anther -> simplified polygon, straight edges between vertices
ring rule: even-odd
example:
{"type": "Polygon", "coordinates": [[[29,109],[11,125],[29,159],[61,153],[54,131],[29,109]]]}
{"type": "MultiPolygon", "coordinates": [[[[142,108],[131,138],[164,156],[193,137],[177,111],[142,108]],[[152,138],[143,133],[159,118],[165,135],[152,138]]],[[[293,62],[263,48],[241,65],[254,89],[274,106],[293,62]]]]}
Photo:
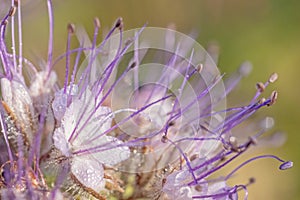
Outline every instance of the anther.
{"type": "Polygon", "coordinates": [[[137,65],[137,64],[134,60],[130,65],[130,69],[132,69],[136,67],[137,65]]]}
{"type": "Polygon", "coordinates": [[[225,155],[222,155],[222,157],[220,157],[220,161],[222,162],[226,160],[227,159],[225,155]]]}
{"type": "Polygon", "coordinates": [[[164,186],[167,180],[168,179],[164,178],[162,180],[162,186],[164,186]]]}
{"type": "Polygon", "coordinates": [[[270,75],[268,82],[273,83],[278,79],[278,74],[276,73],[274,73],[270,75]]]}
{"type": "Polygon", "coordinates": [[[293,162],[291,161],[288,161],[284,162],[284,163],[280,165],[279,169],[282,170],[284,170],[289,169],[293,167],[293,162]]]}
{"type": "Polygon", "coordinates": [[[124,42],[125,46],[126,46],[130,45],[133,41],[133,38],[129,38],[124,42]]]}
{"type": "Polygon", "coordinates": [[[266,100],[265,98],[261,98],[258,102],[259,104],[263,104],[266,100]]]}
{"type": "Polygon", "coordinates": [[[190,157],[190,161],[196,160],[198,157],[198,156],[199,155],[195,154],[190,157]]]}
{"type": "Polygon", "coordinates": [[[174,126],[175,124],[175,122],[174,121],[170,121],[168,124],[168,126],[174,126]]]}
{"type": "Polygon", "coordinates": [[[252,184],[256,182],[256,179],[254,177],[250,177],[252,178],[249,178],[249,184],[252,184]]]}
{"type": "Polygon", "coordinates": [[[265,90],[265,86],[262,82],[258,82],[256,85],[257,90],[261,93],[265,90]]]}
{"type": "Polygon", "coordinates": [[[199,185],[196,185],[195,188],[196,191],[200,192],[204,189],[199,185]]]}
{"type": "Polygon", "coordinates": [[[97,18],[94,18],[94,23],[95,27],[100,28],[101,24],[99,18],[95,17],[97,18]]]}
{"type": "Polygon", "coordinates": [[[278,92],[277,91],[273,91],[271,94],[270,98],[271,102],[267,105],[270,106],[276,103],[276,101],[278,97],[278,92]]]}
{"type": "Polygon", "coordinates": [[[252,136],[250,136],[249,139],[249,144],[256,145],[257,145],[258,142],[256,138],[252,136]]]}
{"type": "Polygon", "coordinates": [[[248,61],[244,61],[246,62],[242,63],[240,67],[238,73],[239,71],[239,74],[245,77],[246,76],[252,71],[252,64],[248,61]]]}
{"type": "Polygon", "coordinates": [[[12,16],[14,15],[16,11],[16,7],[14,6],[13,5],[10,9],[9,14],[7,15],[12,16]]]}
{"type": "Polygon", "coordinates": [[[14,6],[17,7],[18,7],[19,3],[18,0],[14,0],[14,6]]]}
{"type": "Polygon", "coordinates": [[[162,135],[161,142],[163,143],[167,143],[168,139],[166,135],[164,135],[163,137],[162,135]]]}
{"type": "Polygon", "coordinates": [[[199,73],[201,73],[203,69],[203,64],[201,62],[197,67],[198,74],[199,73]]]}
{"type": "Polygon", "coordinates": [[[120,18],[118,18],[115,24],[115,27],[120,29],[121,31],[123,28],[123,20],[120,16],[120,18]]]}
{"type": "Polygon", "coordinates": [[[68,24],[67,28],[69,33],[72,34],[74,34],[75,30],[75,25],[71,23],[69,24],[68,24]]]}

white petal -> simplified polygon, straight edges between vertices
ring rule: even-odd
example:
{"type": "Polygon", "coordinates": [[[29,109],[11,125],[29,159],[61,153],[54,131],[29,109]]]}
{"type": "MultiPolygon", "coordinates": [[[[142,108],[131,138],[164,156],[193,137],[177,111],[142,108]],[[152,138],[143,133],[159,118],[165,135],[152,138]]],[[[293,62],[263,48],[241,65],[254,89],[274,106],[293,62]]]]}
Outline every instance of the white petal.
{"type": "Polygon", "coordinates": [[[75,157],[72,162],[71,169],[71,171],[73,174],[77,179],[79,181],[84,185],[98,192],[104,189],[105,184],[105,180],[103,179],[104,173],[104,171],[102,165],[100,164],[92,158],[88,156],[84,156],[80,157],[75,157]]]}
{"type": "Polygon", "coordinates": [[[103,148],[107,149],[109,150],[102,151],[95,153],[90,154],[99,162],[108,165],[114,165],[125,160],[129,158],[130,154],[130,151],[128,147],[126,146],[114,147],[117,145],[121,145],[124,143],[116,138],[108,136],[104,136],[92,142],[91,146],[98,146],[102,144],[106,144],[103,148]]]}
{"type": "MultiPolygon", "coordinates": [[[[68,139],[76,126],[78,127],[75,134],[77,135],[75,140],[72,140],[72,145],[77,148],[81,148],[81,147],[85,146],[85,142],[90,140],[91,138],[104,132],[110,128],[111,126],[113,115],[110,108],[103,106],[99,107],[94,113],[95,107],[95,102],[94,98],[88,97],[91,94],[87,94],[83,99],[75,99],[67,109],[64,115],[62,124],[65,129],[66,138],[68,139]],[[89,118],[90,114],[92,116],[89,118]]],[[[86,92],[89,93],[91,92],[86,92]]]]}
{"type": "Polygon", "coordinates": [[[66,111],[62,120],[62,127],[64,128],[64,132],[66,140],[68,140],[70,137],[75,127],[77,122],[77,118],[76,114],[78,114],[76,110],[74,105],[71,105],[66,111]]]}
{"type": "Polygon", "coordinates": [[[103,133],[108,130],[111,126],[113,116],[109,107],[99,107],[89,120],[88,119],[91,114],[94,110],[83,110],[84,105],[81,100],[76,100],[68,107],[63,118],[63,122],[62,123],[65,129],[66,138],[68,139],[76,126],[77,126],[76,132],[77,136],[75,140],[72,140],[72,145],[77,149],[86,145],[86,142],[92,138],[103,133]],[[83,115],[80,119],[80,117],[84,111],[83,115]]]}
{"type": "Polygon", "coordinates": [[[58,128],[54,131],[53,138],[54,143],[55,147],[61,151],[64,155],[68,157],[69,155],[70,157],[70,152],[68,143],[65,136],[63,128],[60,127],[58,128]]]}
{"type": "Polygon", "coordinates": [[[55,97],[53,101],[52,106],[53,112],[56,119],[56,120],[60,121],[64,115],[67,107],[67,94],[64,94],[60,91],[59,91],[55,93],[55,97]]]}
{"type": "MultiPolygon", "coordinates": [[[[84,125],[84,127],[80,132],[77,137],[76,140],[74,140],[72,144],[77,147],[78,147],[82,146],[86,144],[85,142],[90,140],[90,139],[95,137],[103,133],[108,130],[111,126],[113,116],[109,107],[100,107],[93,115],[85,125],[84,124],[88,117],[91,113],[93,111],[89,112],[87,111],[81,121],[76,123],[79,123],[80,128],[84,125]]],[[[77,114],[80,115],[80,113],[77,114]]]]}
{"type": "Polygon", "coordinates": [[[55,97],[53,101],[52,106],[55,117],[58,121],[60,121],[64,115],[67,108],[68,102],[68,98],[69,96],[70,100],[78,94],[78,86],[74,84],[72,85],[67,86],[66,91],[66,93],[64,93],[64,89],[60,89],[62,90],[56,92],[55,95],[55,97]]]}

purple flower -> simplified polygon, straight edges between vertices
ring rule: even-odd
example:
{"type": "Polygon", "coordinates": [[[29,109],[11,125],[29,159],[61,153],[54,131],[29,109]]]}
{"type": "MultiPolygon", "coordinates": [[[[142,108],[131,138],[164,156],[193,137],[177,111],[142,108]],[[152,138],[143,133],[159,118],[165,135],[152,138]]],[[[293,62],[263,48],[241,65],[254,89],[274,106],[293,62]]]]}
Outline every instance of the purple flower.
{"type": "Polygon", "coordinates": [[[280,170],[292,168],[292,161],[285,161],[274,155],[258,155],[238,165],[228,174],[217,176],[218,172],[258,143],[264,132],[271,128],[274,122],[268,117],[261,126],[248,119],[261,108],[273,105],[276,101],[278,94],[275,90],[266,98],[260,97],[271,83],[275,82],[279,75],[274,72],[265,83],[257,83],[257,91],[252,100],[242,106],[226,108],[226,98],[243,77],[251,71],[251,65],[245,62],[236,73],[224,81],[216,66],[217,52],[212,51],[208,53],[191,37],[169,29],[145,27],[127,31],[123,31],[123,22],[120,17],[101,43],[96,44],[100,23],[98,19],[94,20],[95,31],[91,42],[83,28],[68,24],[67,51],[54,60],[53,55],[53,31],[54,25],[51,0],[47,0],[50,30],[49,37],[48,57],[41,71],[22,55],[21,5],[15,3],[1,22],[0,31],[0,53],[2,70],[0,76],[2,103],[0,107],[0,120],[2,132],[0,147],[7,150],[0,158],[2,174],[0,185],[2,199],[56,199],[93,197],[99,199],[115,198],[120,199],[136,199],[140,198],[157,199],[238,199],[238,192],[244,190],[246,199],[248,195],[247,187],[255,181],[251,176],[248,183],[231,185],[227,182],[240,168],[258,159],[271,158],[280,162],[280,170]],[[65,79],[62,85],[58,84],[56,72],[52,68],[65,57],[65,79]],[[237,126],[247,120],[253,123],[248,134],[237,126]],[[12,51],[8,51],[7,35],[7,25],[11,25],[12,51]],[[81,46],[71,50],[71,38],[76,35],[81,46]],[[15,33],[15,25],[19,32],[15,33]]]}

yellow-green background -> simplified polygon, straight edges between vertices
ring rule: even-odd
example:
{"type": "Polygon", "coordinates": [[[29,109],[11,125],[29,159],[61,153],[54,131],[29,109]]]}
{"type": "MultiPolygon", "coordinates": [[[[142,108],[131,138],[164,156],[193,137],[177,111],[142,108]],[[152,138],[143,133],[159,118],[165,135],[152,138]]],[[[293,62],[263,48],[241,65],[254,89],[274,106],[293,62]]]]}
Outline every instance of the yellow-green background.
{"type": "MultiPolygon", "coordinates": [[[[283,147],[264,150],[269,153],[275,153],[280,156],[294,161],[295,167],[287,171],[279,171],[277,162],[267,160],[254,162],[239,172],[242,177],[238,179],[246,183],[248,176],[253,176],[257,177],[257,183],[249,187],[250,195],[249,200],[257,199],[276,200],[287,199],[296,200],[300,198],[300,174],[298,169],[300,144],[300,134],[299,130],[300,120],[299,100],[300,96],[299,91],[300,83],[299,79],[300,67],[300,1],[294,0],[285,1],[281,0],[209,0],[205,1],[189,0],[129,0],[125,1],[109,0],[55,0],[54,4],[55,26],[55,56],[60,54],[65,50],[66,32],[66,24],[70,22],[84,25],[90,34],[92,33],[93,19],[96,16],[100,18],[103,27],[110,27],[118,16],[124,17],[125,29],[140,27],[147,22],[149,26],[165,27],[171,22],[175,23],[178,31],[185,33],[195,30],[199,32],[198,41],[204,46],[210,41],[217,41],[221,48],[221,53],[219,67],[221,71],[229,74],[235,70],[242,61],[249,60],[253,63],[254,67],[252,74],[247,78],[243,80],[238,92],[234,93],[236,97],[235,102],[248,100],[254,92],[254,84],[258,81],[265,81],[271,72],[278,72],[280,76],[278,82],[270,87],[275,88],[279,91],[279,100],[274,107],[265,109],[259,113],[274,116],[276,121],[276,129],[287,132],[288,139],[283,147]]],[[[47,24],[46,1],[40,0],[32,4],[25,1],[26,5],[24,9],[24,48],[27,55],[34,60],[40,56],[46,57],[48,29],[47,24]]]]}

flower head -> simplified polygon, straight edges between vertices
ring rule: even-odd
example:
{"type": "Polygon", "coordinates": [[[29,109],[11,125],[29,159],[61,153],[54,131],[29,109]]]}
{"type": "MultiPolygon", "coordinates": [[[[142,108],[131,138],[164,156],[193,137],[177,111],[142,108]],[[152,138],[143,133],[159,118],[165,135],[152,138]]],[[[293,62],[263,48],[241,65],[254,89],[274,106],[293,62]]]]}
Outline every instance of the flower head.
{"type": "Polygon", "coordinates": [[[271,158],[280,162],[280,170],[288,169],[294,164],[290,161],[285,161],[274,155],[260,155],[253,157],[237,166],[228,174],[216,176],[218,172],[257,143],[262,136],[273,124],[268,122],[258,130],[254,129],[245,137],[238,126],[264,107],[273,105],[276,101],[278,94],[275,90],[266,98],[261,98],[268,85],[276,81],[278,76],[275,72],[265,83],[257,83],[257,91],[252,100],[240,107],[226,108],[226,98],[242,78],[251,71],[250,63],[244,63],[235,74],[223,81],[224,75],[220,74],[214,62],[218,55],[210,55],[191,37],[169,29],[143,27],[139,29],[124,31],[122,18],[118,19],[103,41],[98,45],[96,44],[100,23],[98,19],[94,20],[95,31],[91,42],[83,28],[68,24],[67,50],[62,56],[53,61],[53,31],[54,25],[51,0],[47,0],[50,30],[49,37],[48,57],[42,70],[38,70],[31,62],[22,56],[21,8],[19,0],[13,5],[2,21],[0,27],[0,53],[2,70],[0,76],[2,103],[0,107],[0,119],[2,131],[1,148],[5,146],[8,153],[1,157],[2,178],[0,184],[3,199],[33,199],[37,198],[52,199],[91,197],[102,199],[113,197],[120,199],[136,198],[163,199],[238,199],[239,191],[243,190],[247,199],[247,186],[253,183],[254,179],[250,178],[248,183],[231,186],[228,181],[240,168],[253,161],[265,158],[271,158]],[[62,86],[58,82],[56,73],[52,68],[65,57],[65,79],[62,86]],[[12,52],[8,51],[7,45],[6,28],[10,22],[12,27],[12,52]],[[16,46],[14,27],[16,10],[18,10],[18,42],[16,46]],[[72,50],[70,43],[73,35],[77,36],[80,46],[72,50]]]}

